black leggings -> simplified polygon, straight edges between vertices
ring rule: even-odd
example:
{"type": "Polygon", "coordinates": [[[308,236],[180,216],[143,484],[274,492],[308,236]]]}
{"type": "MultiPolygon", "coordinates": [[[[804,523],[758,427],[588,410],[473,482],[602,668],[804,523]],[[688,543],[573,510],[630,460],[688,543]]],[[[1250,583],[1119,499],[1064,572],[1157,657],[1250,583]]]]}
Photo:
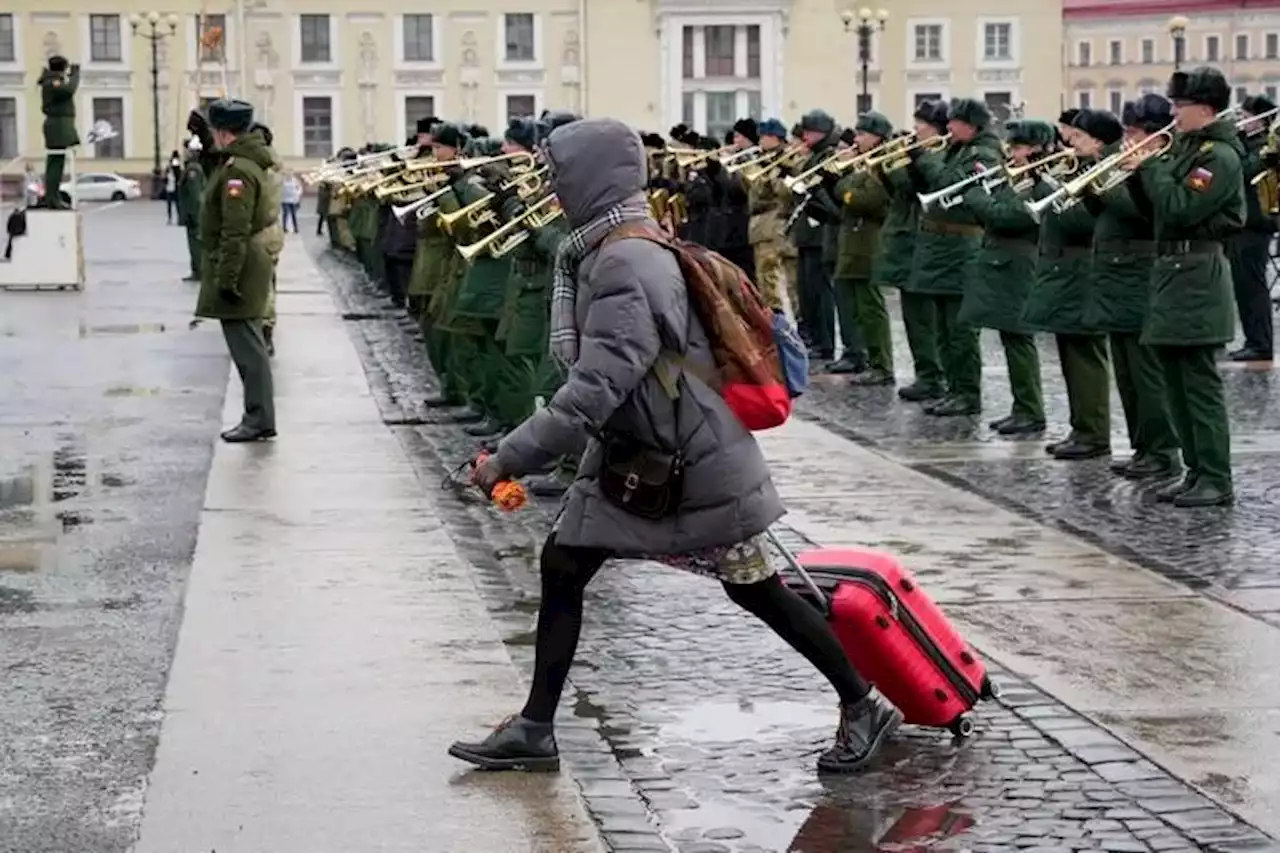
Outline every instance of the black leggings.
{"type": "MultiPolygon", "coordinates": [[[[557,545],[554,532],[544,543],[540,560],[542,595],[537,627],[535,671],[528,699],[521,716],[536,722],[552,723],[577,648],[582,622],[585,588],[611,554],[604,550],[557,545]]],[[[755,584],[723,584],[730,599],[763,621],[818,669],[836,689],[842,703],[854,703],[868,694],[869,687],[852,668],[841,646],[820,613],[784,585],[776,574],[755,584]]]]}

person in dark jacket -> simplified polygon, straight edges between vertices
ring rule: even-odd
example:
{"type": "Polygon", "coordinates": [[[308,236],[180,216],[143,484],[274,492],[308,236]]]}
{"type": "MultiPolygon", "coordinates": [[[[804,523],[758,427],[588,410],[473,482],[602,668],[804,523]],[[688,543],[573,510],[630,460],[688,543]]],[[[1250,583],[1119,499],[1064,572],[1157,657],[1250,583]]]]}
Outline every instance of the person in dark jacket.
{"type": "MultiPolygon", "coordinates": [[[[408,290],[417,244],[417,224],[415,218],[403,222],[392,214],[390,204],[382,204],[378,210],[381,221],[379,231],[379,248],[383,255],[388,295],[394,307],[403,308],[406,304],[408,290]]],[[[416,135],[406,140],[405,145],[414,145],[419,142],[416,135]]]]}
{"type": "MultiPolygon", "coordinates": [[[[798,287],[800,299],[799,314],[802,332],[809,340],[812,358],[819,361],[829,361],[834,357],[835,341],[835,293],[824,254],[827,225],[839,225],[842,209],[833,196],[837,176],[833,173],[825,173],[821,183],[796,202],[802,207],[794,214],[793,240],[798,252],[798,287]]],[[[803,142],[810,152],[810,156],[797,172],[801,173],[815,167],[834,154],[841,132],[832,116],[819,108],[804,114],[800,123],[803,142]]]]}
{"type": "MultiPolygon", "coordinates": [[[[724,232],[722,245],[714,248],[744,271],[751,280],[755,281],[756,274],[753,249],[749,238],[749,222],[750,218],[749,197],[745,183],[738,174],[731,174],[727,170],[717,169],[720,186],[721,205],[724,217],[724,232]]],[[[737,120],[729,136],[730,143],[737,152],[758,147],[760,138],[757,124],[751,117],[737,120]]]]}
{"type": "Polygon", "coordinates": [[[42,207],[60,209],[67,207],[62,198],[61,186],[67,150],[79,145],[80,141],[76,127],[76,95],[80,81],[80,65],[69,63],[64,56],[54,55],[49,58],[47,67],[37,81],[41,89],[42,109],[44,116],[43,130],[46,154],[45,193],[42,207]]]}
{"type": "Polygon", "coordinates": [[[1244,346],[1230,354],[1232,361],[1271,361],[1273,357],[1273,317],[1267,274],[1271,243],[1276,232],[1276,222],[1270,212],[1262,209],[1259,194],[1253,182],[1266,168],[1262,160],[1262,149],[1268,138],[1269,121],[1252,118],[1275,111],[1275,104],[1264,95],[1251,95],[1243,101],[1240,107],[1244,124],[1240,137],[1245,151],[1243,160],[1246,204],[1248,208],[1244,229],[1228,242],[1228,254],[1231,264],[1235,299],[1244,337],[1244,346]]]}

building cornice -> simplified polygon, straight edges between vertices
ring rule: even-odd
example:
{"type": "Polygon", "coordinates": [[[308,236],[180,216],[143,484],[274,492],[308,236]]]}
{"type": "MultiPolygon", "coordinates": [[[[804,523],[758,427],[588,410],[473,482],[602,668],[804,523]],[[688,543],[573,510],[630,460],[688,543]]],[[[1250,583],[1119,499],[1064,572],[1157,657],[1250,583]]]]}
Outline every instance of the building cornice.
{"type": "Polygon", "coordinates": [[[1151,16],[1167,16],[1177,14],[1200,16],[1207,14],[1231,14],[1250,11],[1258,12],[1273,11],[1280,12],[1280,0],[1064,0],[1062,13],[1064,20],[1151,16]]]}

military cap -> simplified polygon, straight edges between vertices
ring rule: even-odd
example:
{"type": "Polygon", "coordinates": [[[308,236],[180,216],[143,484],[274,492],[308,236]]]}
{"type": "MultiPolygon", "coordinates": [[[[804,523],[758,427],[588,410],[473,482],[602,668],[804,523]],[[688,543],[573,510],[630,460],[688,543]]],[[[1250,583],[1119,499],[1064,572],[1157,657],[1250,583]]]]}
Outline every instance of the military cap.
{"type": "Polygon", "coordinates": [[[442,146],[458,149],[463,147],[467,140],[467,136],[457,124],[446,122],[436,126],[432,133],[434,142],[442,146]]]}
{"type": "Polygon", "coordinates": [[[755,120],[749,117],[737,120],[733,126],[732,131],[748,139],[754,144],[759,142],[760,131],[755,120]]]}
{"type": "Polygon", "coordinates": [[[249,130],[259,132],[268,146],[273,145],[274,137],[273,132],[265,125],[259,122],[255,122],[250,126],[249,130]]]}
{"type": "Polygon", "coordinates": [[[814,109],[804,114],[800,121],[801,130],[828,134],[832,133],[836,127],[836,122],[831,115],[820,109],[814,109]]]}
{"type": "Polygon", "coordinates": [[[851,146],[856,142],[856,131],[852,128],[844,128],[841,132],[838,138],[841,143],[851,146]]]}
{"type": "Polygon", "coordinates": [[[1080,112],[1080,109],[1076,108],[1069,108],[1062,111],[1057,119],[1057,123],[1064,125],[1071,126],[1077,116],[1080,112]]]}
{"type": "Polygon", "coordinates": [[[1213,67],[1201,66],[1190,72],[1176,72],[1171,76],[1167,90],[1168,97],[1174,101],[1183,101],[1210,107],[1221,112],[1229,106],[1231,98],[1231,89],[1222,73],[1213,67]]]}
{"type": "Polygon", "coordinates": [[[779,119],[773,118],[769,118],[759,124],[757,129],[760,136],[771,136],[784,141],[787,139],[788,132],[785,126],[779,119]]]}
{"type": "Polygon", "coordinates": [[[510,121],[507,129],[504,134],[504,138],[526,150],[532,150],[537,143],[539,136],[537,122],[531,118],[515,118],[510,121]]]}
{"type": "Polygon", "coordinates": [[[669,138],[678,142],[683,141],[690,131],[690,129],[687,124],[681,123],[670,128],[669,133],[669,138]]]}
{"type": "Polygon", "coordinates": [[[962,122],[978,129],[986,128],[990,124],[991,114],[984,102],[970,98],[959,98],[951,101],[949,109],[949,120],[962,122]]]}
{"type": "Polygon", "coordinates": [[[1243,100],[1241,104],[1241,109],[1253,116],[1258,116],[1276,109],[1276,104],[1269,98],[1264,95],[1250,95],[1243,100]]]}
{"type": "Polygon", "coordinates": [[[1123,129],[1118,119],[1107,111],[1096,109],[1081,109],[1073,121],[1071,125],[1106,145],[1119,141],[1123,135],[1123,129]]]}
{"type": "Polygon", "coordinates": [[[469,136],[476,139],[484,138],[488,138],[490,135],[487,127],[478,124],[463,125],[463,131],[469,136]]]}
{"type": "Polygon", "coordinates": [[[665,147],[664,141],[661,135],[656,133],[646,132],[641,134],[642,146],[647,149],[661,149],[665,147]]]}
{"type": "Polygon", "coordinates": [[[1166,127],[1173,121],[1170,101],[1159,95],[1149,92],[1135,101],[1126,102],[1122,111],[1121,122],[1126,127],[1135,127],[1151,133],[1166,127]]]}
{"type": "Polygon", "coordinates": [[[61,55],[54,55],[49,57],[48,62],[48,66],[49,70],[59,73],[67,70],[69,66],[69,62],[67,58],[61,55]]]}
{"type": "Polygon", "coordinates": [[[1006,123],[1006,141],[1012,145],[1025,145],[1047,147],[1055,141],[1057,134],[1056,128],[1047,122],[1035,120],[1020,120],[1006,123]]]}
{"type": "Polygon", "coordinates": [[[208,105],[208,122],[211,128],[233,132],[245,132],[253,125],[253,106],[247,102],[236,99],[217,99],[208,105]]]}
{"type": "Polygon", "coordinates": [[[501,154],[502,144],[502,140],[497,138],[489,137],[479,137],[474,140],[473,149],[476,154],[480,156],[496,156],[501,154]]]}
{"type": "Polygon", "coordinates": [[[855,126],[856,131],[875,135],[883,139],[891,137],[893,133],[893,126],[887,117],[877,111],[868,111],[859,117],[855,126]]]}
{"type": "Polygon", "coordinates": [[[708,151],[713,151],[718,150],[721,146],[720,141],[712,137],[698,136],[695,147],[708,151]]]}
{"type": "Polygon", "coordinates": [[[921,102],[916,108],[913,114],[913,119],[932,125],[940,131],[944,130],[949,117],[949,110],[945,101],[926,101],[921,102]]]}
{"type": "Polygon", "coordinates": [[[417,134],[430,134],[434,125],[438,124],[440,120],[435,116],[428,116],[417,120],[415,128],[417,134]]]}
{"type": "Polygon", "coordinates": [[[798,139],[802,138],[803,132],[802,124],[798,123],[791,127],[790,133],[793,138],[798,139]]]}
{"type": "Polygon", "coordinates": [[[344,161],[348,161],[356,159],[357,155],[356,151],[349,147],[344,147],[339,149],[335,156],[339,160],[344,161]]]}
{"type": "Polygon", "coordinates": [[[580,120],[581,116],[569,110],[552,110],[544,113],[538,120],[538,139],[545,139],[558,127],[580,120]]]}

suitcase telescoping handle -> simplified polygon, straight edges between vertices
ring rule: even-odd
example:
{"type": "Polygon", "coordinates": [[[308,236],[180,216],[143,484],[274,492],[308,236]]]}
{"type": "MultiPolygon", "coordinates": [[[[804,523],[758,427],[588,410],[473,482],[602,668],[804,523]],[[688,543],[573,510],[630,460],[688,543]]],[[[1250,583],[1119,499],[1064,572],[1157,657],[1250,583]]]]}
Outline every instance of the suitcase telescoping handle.
{"type": "MultiPolygon", "coordinates": [[[[812,576],[799,562],[792,553],[778,538],[770,527],[766,532],[767,538],[781,554],[789,566],[816,597],[824,614],[830,615],[830,600],[827,594],[821,589],[812,576]]],[[[883,599],[889,608],[892,618],[897,619],[899,615],[899,602],[892,588],[878,575],[872,572],[849,568],[843,570],[850,582],[864,584],[883,599]]]]}

